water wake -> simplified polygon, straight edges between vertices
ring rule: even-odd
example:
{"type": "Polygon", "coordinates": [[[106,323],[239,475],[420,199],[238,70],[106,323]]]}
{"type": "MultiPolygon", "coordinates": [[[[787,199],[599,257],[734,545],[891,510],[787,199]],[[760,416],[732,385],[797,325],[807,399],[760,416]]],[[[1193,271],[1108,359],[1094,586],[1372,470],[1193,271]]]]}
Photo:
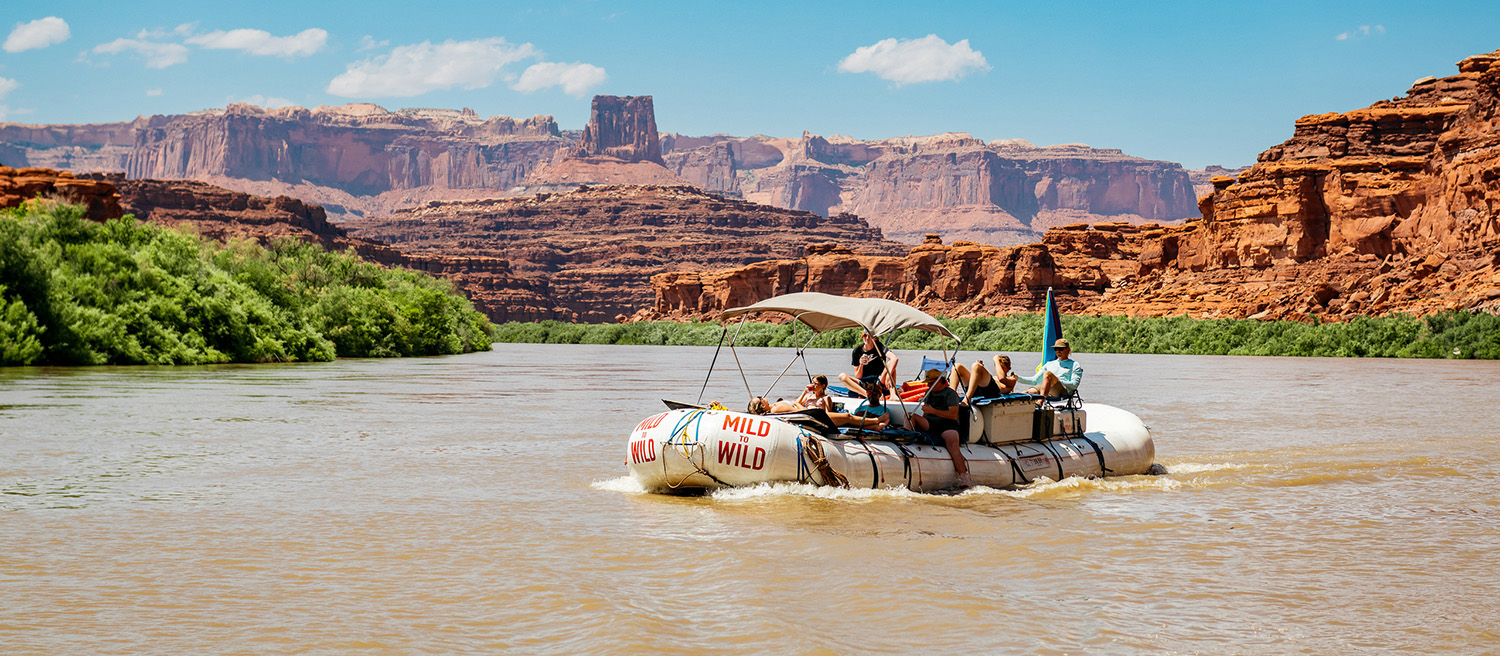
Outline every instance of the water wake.
{"type": "Polygon", "coordinates": [[[629,475],[625,475],[617,478],[601,481],[594,481],[590,485],[593,489],[605,491],[628,493],[646,493],[647,491],[640,483],[629,475]]]}
{"type": "Polygon", "coordinates": [[[717,489],[709,497],[718,500],[744,500],[777,497],[808,497],[845,500],[863,500],[922,497],[927,495],[911,491],[903,487],[871,489],[867,488],[854,489],[815,485],[808,483],[762,483],[752,486],[717,489]]]}

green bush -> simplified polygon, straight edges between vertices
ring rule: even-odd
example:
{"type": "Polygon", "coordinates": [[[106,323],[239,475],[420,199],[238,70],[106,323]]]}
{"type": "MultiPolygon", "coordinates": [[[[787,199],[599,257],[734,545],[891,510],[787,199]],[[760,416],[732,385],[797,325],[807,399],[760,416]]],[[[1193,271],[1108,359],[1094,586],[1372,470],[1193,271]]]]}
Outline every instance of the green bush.
{"type": "Polygon", "coordinates": [[[436,355],[489,349],[490,323],[444,281],[416,272],[386,269],[349,253],[336,253],[293,239],[280,240],[266,247],[242,239],[222,246],[190,233],[138,222],[129,216],[100,224],[85,219],[83,207],[35,201],[0,213],[0,364],[190,364],[231,362],[326,361],[336,357],[436,355]]]}
{"type": "MultiPolygon", "coordinates": [[[[1079,353],[1111,353],[1352,357],[1404,357],[1500,359],[1500,317],[1483,313],[1451,311],[1420,318],[1403,315],[1356,318],[1345,323],[1242,320],[1199,320],[1186,317],[1134,318],[1119,316],[1064,316],[1063,332],[1079,353]]],[[[646,322],[592,325],[546,321],[538,323],[509,323],[496,327],[496,341],[522,343],[584,343],[713,346],[719,342],[723,327],[714,323],[646,322]]],[[[963,340],[963,351],[1009,351],[1032,352],[1041,351],[1042,315],[1036,314],[939,320],[963,340]]],[[[738,333],[738,346],[800,347],[811,335],[806,327],[787,324],[746,323],[727,326],[731,337],[738,333]]],[[[925,331],[906,330],[889,337],[889,346],[900,349],[939,351],[952,342],[925,331]]],[[[813,348],[852,348],[858,340],[858,329],[825,332],[810,342],[813,348]]]]}

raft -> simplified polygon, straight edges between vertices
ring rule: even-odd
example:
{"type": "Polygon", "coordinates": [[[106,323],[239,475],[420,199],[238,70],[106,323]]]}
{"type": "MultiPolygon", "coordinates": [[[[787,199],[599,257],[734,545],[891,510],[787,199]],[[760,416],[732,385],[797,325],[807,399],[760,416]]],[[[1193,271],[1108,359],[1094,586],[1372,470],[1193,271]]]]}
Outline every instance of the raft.
{"type": "MultiPolygon", "coordinates": [[[[710,406],[664,401],[669,409],[641,420],[629,434],[626,463],[630,476],[652,493],[697,494],[718,488],[775,483],[805,483],[854,488],[904,488],[921,493],[954,489],[961,483],[947,448],[925,434],[899,428],[908,425],[907,414],[920,412],[923,398],[904,398],[898,393],[886,402],[894,427],[880,432],[836,426],[827,413],[817,409],[779,414],[758,415],[710,406]]],[[[1041,478],[1124,476],[1149,473],[1154,461],[1154,444],[1149,430],[1134,413],[1107,405],[1085,402],[1075,393],[1058,399],[1020,393],[973,400],[961,419],[962,447],[972,485],[999,488],[1021,487],[1041,478]]],[[[881,299],[849,298],[806,292],[786,295],[720,313],[720,320],[762,312],[782,312],[813,328],[814,334],[847,327],[860,327],[877,337],[905,327],[933,332],[959,340],[935,319],[902,303],[881,299]]],[[[850,412],[862,401],[844,389],[829,387],[836,411],[850,412]]],[[[944,354],[947,365],[954,363],[954,356],[944,354]]]]}
{"type": "MultiPolygon", "coordinates": [[[[628,473],[648,491],[678,494],[700,494],[717,488],[783,482],[879,489],[903,487],[919,493],[953,489],[959,482],[947,448],[933,445],[922,435],[909,431],[834,430],[808,412],[758,416],[742,412],[681,407],[646,418],[631,432],[627,457],[628,473]]],[[[1122,476],[1148,473],[1154,461],[1154,446],[1149,430],[1135,414],[1108,405],[1085,403],[1076,408],[1059,408],[1050,403],[1035,409],[1031,395],[1013,395],[1020,399],[997,399],[976,407],[969,423],[969,442],[961,447],[974,485],[1010,489],[1043,478],[1122,476]]]]}

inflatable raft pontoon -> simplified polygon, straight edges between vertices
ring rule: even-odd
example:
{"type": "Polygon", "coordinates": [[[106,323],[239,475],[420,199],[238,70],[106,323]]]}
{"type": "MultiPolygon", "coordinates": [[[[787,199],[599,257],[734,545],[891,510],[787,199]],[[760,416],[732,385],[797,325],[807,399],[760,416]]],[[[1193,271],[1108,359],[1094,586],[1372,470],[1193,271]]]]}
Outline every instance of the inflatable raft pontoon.
{"type": "MultiPolygon", "coordinates": [[[[626,460],[630,475],[651,492],[696,493],[716,488],[779,482],[795,482],[865,488],[906,488],[920,493],[954,488],[960,482],[948,450],[921,433],[894,428],[879,432],[837,427],[821,409],[762,415],[667,401],[668,410],[642,420],[630,433],[626,460]]],[[[998,488],[1021,486],[1039,478],[1121,476],[1147,473],[1154,462],[1154,445],[1149,431],[1136,415],[1112,406],[1081,402],[1077,396],[1048,400],[1034,395],[1009,394],[995,398],[974,398],[970,406],[962,449],[972,484],[998,488]]],[[[957,339],[933,318],[904,304],[880,299],[859,299],[798,292],[721,313],[720,320],[762,312],[785,312],[817,332],[859,326],[877,337],[905,327],[926,330],[957,339]]],[[[894,398],[886,404],[893,417],[892,426],[908,426],[906,414],[920,412],[921,402],[903,404],[894,398]]],[[[831,394],[836,405],[852,410],[863,400],[849,395],[831,394]]]]}

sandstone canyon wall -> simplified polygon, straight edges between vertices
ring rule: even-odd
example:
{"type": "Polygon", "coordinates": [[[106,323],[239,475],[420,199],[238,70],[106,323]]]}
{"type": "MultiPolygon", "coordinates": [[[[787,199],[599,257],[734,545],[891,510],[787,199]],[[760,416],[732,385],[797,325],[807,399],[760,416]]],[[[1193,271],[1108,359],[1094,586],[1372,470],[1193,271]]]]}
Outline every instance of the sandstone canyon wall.
{"type": "Polygon", "coordinates": [[[336,219],[384,214],[436,200],[460,200],[566,192],[581,184],[692,184],[722,195],[828,216],[858,213],[893,238],[915,243],[928,231],[1000,245],[1037,239],[1047,227],[1081,221],[1171,222],[1194,213],[1193,182],[1180,166],[1077,145],[1036,147],[1019,140],[984,142],[960,133],[867,141],[805,134],[798,138],[659,135],[651,96],[596,96],[588,125],[579,133],[563,132],[548,115],[521,120],[500,116],[483,119],[470,110],[405,109],[392,112],[371,104],[265,109],[238,103],[224,109],[98,125],[25,125],[0,122],[0,164],[68,169],[77,173],[123,171],[132,179],[193,179],[261,196],[287,195],[323,206],[336,219]]]}
{"type": "Polygon", "coordinates": [[[0,143],[9,144],[10,154],[1,164],[69,169],[78,172],[124,172],[129,179],[198,179],[261,194],[286,194],[327,205],[336,212],[358,214],[388,211],[435,198],[472,197],[513,188],[573,143],[563,138],[550,115],[518,120],[505,117],[482,119],[470,110],[407,109],[392,113],[374,105],[356,104],[334,107],[264,109],[235,103],[226,109],[184,115],[143,117],[128,123],[46,126],[0,124],[0,143]]]}
{"type": "Polygon", "coordinates": [[[1500,51],[1463,59],[1455,76],[1419,80],[1406,94],[1353,112],[1311,115],[1298,120],[1292,138],[1263,152],[1254,166],[1236,176],[1213,177],[1213,192],[1199,201],[1200,217],[1181,225],[1079,224],[1050,229],[1041,242],[1000,249],[964,241],[945,247],[935,235],[903,257],[868,257],[826,248],[797,259],[762,263],[731,270],[667,273],[653,277],[656,305],[636,317],[702,317],[776,293],[809,290],[900,299],[952,317],[1039,309],[1046,287],[1055,287],[1067,311],[1152,316],[1187,314],[1199,317],[1306,319],[1313,316],[1341,319],[1394,312],[1424,314],[1451,308],[1500,312],[1500,51]]]}
{"type": "Polygon", "coordinates": [[[1181,165],[1127,156],[1115,149],[1098,149],[1078,144],[1038,147],[1022,140],[983,141],[960,133],[869,141],[806,135],[799,139],[669,136],[665,141],[667,166],[695,184],[769,204],[827,214],[847,211],[864,217],[891,238],[914,243],[931,231],[946,237],[1002,245],[1036,240],[1048,227],[1109,218],[1133,223],[1178,221],[1196,214],[1193,182],[1181,165]]]}
{"type": "Polygon", "coordinates": [[[533,197],[432,203],[381,217],[361,218],[344,223],[354,236],[389,244],[412,256],[491,257],[507,261],[519,277],[545,282],[551,306],[543,312],[524,307],[490,313],[497,320],[563,319],[593,322],[610,321],[652,304],[651,276],[672,269],[699,269],[737,266],[766,259],[802,256],[806,241],[840,240],[870,253],[889,254],[905,250],[899,243],[887,241],[858,217],[845,214],[829,217],[766,206],[707,193],[693,186],[612,185],[579,188],[564,194],[541,193],[533,197]]]}

